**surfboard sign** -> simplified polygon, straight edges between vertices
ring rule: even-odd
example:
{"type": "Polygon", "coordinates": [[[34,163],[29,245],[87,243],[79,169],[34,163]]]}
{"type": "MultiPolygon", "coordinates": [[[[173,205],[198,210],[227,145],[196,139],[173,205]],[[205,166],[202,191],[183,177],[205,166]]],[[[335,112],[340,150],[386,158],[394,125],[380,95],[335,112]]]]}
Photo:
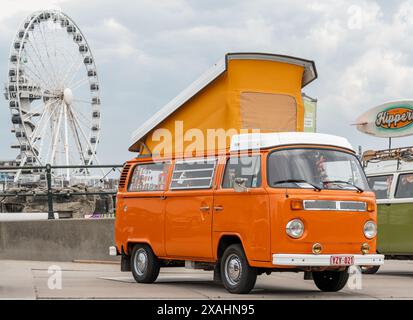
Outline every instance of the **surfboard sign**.
{"type": "Polygon", "coordinates": [[[401,137],[413,135],[413,100],[399,100],[401,101],[388,102],[386,103],[371,109],[357,118],[356,123],[357,129],[362,132],[373,136],[386,138],[401,137]]]}

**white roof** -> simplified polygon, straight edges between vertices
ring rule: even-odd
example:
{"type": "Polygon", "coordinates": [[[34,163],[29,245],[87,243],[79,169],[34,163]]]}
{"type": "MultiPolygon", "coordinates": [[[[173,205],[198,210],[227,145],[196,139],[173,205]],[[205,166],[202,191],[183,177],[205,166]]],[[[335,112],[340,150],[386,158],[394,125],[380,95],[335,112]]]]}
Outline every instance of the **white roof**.
{"type": "Polygon", "coordinates": [[[409,172],[413,171],[413,162],[401,161],[398,164],[398,160],[382,160],[384,161],[370,162],[369,161],[365,169],[365,171],[366,175],[371,176],[384,174],[388,174],[404,172],[409,172]]]}
{"type": "Polygon", "coordinates": [[[218,77],[227,70],[227,65],[229,60],[263,60],[287,63],[305,67],[302,82],[302,88],[317,78],[317,73],[314,61],[312,61],[299,58],[281,55],[261,53],[228,53],[226,56],[215,64],[206,72],[188,87],[157,112],[147,121],[140,127],[133,132],[132,137],[131,136],[133,145],[185,103],[218,77]]]}
{"type": "Polygon", "coordinates": [[[258,133],[234,135],[231,140],[230,152],[254,149],[261,149],[280,146],[302,144],[335,146],[340,147],[354,151],[353,147],[346,138],[334,135],[315,133],[293,132],[285,132],[281,133],[258,133]]]}

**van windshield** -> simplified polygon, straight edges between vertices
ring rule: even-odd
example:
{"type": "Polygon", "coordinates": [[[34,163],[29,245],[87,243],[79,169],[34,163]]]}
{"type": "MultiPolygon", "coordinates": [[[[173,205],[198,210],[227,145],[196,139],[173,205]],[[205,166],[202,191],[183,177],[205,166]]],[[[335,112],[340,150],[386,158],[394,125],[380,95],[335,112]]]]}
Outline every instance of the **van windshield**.
{"type": "Polygon", "coordinates": [[[270,186],[277,188],[312,188],[317,190],[322,189],[336,189],[355,190],[361,192],[369,189],[366,177],[356,156],[345,152],[335,150],[323,149],[302,148],[300,149],[291,149],[272,152],[268,158],[268,182],[270,186]]]}

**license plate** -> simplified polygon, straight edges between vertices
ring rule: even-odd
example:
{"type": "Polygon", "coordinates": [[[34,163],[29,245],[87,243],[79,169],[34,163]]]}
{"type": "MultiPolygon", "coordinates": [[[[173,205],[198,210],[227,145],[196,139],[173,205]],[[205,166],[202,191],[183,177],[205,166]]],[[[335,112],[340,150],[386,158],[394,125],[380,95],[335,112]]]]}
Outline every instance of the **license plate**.
{"type": "Polygon", "coordinates": [[[354,263],[354,256],[331,256],[330,260],[330,264],[333,265],[342,266],[346,266],[353,265],[354,263]]]}

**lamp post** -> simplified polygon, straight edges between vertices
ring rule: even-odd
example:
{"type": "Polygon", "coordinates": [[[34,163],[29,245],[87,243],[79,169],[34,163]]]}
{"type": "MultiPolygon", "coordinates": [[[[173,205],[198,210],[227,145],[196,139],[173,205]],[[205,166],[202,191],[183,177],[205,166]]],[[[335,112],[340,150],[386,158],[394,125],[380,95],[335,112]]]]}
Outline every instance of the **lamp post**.
{"type": "Polygon", "coordinates": [[[52,186],[51,177],[51,166],[52,165],[48,164],[46,166],[46,170],[47,188],[48,208],[48,219],[54,219],[53,202],[52,186]]]}

